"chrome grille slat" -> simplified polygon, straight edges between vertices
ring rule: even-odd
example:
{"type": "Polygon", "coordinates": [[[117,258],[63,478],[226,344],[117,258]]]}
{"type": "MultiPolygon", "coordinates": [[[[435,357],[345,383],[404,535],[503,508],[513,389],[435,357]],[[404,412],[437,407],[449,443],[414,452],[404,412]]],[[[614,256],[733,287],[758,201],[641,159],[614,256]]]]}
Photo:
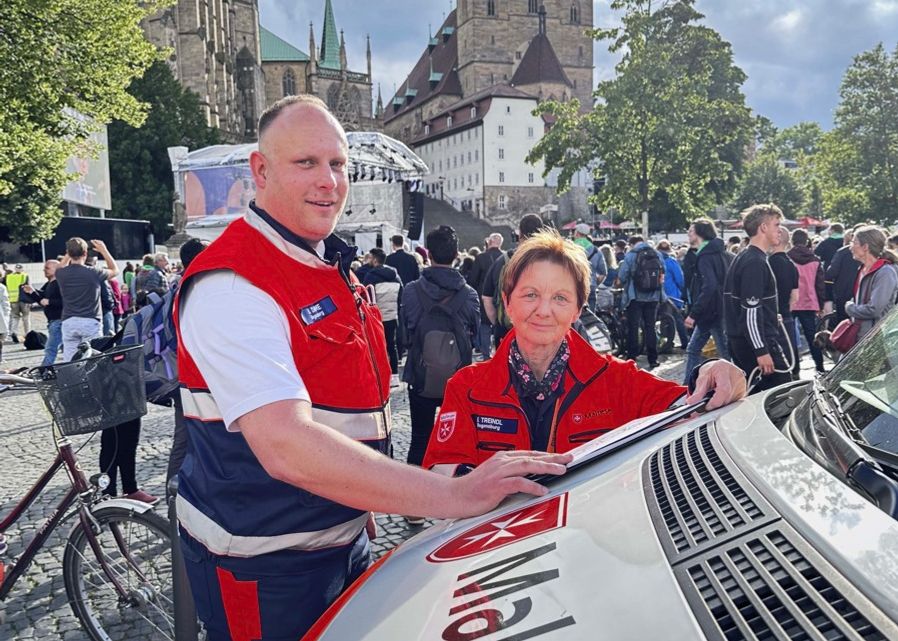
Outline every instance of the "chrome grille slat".
{"type": "Polygon", "coordinates": [[[855,641],[884,641],[898,637],[898,627],[841,576],[780,517],[728,458],[711,425],[702,426],[665,445],[646,459],[643,466],[643,489],[661,542],[680,587],[707,638],[724,640],[855,641]]]}

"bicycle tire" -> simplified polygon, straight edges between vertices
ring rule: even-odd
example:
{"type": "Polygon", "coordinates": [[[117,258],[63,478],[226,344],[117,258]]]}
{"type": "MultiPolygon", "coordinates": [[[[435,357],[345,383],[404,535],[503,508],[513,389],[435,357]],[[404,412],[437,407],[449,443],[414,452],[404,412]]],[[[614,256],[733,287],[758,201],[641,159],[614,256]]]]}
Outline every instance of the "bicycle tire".
{"type": "Polygon", "coordinates": [[[72,531],[67,542],[63,559],[63,575],[67,596],[74,613],[93,641],[112,641],[120,639],[136,639],[157,641],[174,639],[174,613],[172,583],[172,552],[168,521],[153,512],[138,513],[123,507],[109,507],[92,515],[101,528],[97,538],[105,560],[128,593],[125,599],[121,597],[99,563],[89,544],[83,525],[79,523],[72,531]],[[128,556],[123,555],[114,535],[116,528],[127,547],[128,556]]]}

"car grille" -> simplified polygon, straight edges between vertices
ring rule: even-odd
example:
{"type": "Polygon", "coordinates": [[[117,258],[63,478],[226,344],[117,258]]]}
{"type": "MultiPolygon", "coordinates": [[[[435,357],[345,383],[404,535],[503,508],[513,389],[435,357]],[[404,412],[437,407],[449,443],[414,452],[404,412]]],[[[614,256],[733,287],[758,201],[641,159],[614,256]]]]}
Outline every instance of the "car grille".
{"type": "Polygon", "coordinates": [[[699,610],[710,615],[710,619],[699,617],[709,637],[731,640],[752,639],[828,640],[843,639],[886,640],[886,636],[825,577],[793,541],[774,525],[741,541],[692,560],[675,570],[689,600],[700,606],[699,610]]]}
{"type": "Polygon", "coordinates": [[[726,456],[710,423],[696,429],[664,446],[646,459],[643,468],[643,484],[647,502],[660,540],[680,586],[707,639],[735,640],[750,639],[828,640],[841,639],[874,640],[898,638],[898,629],[783,521],[726,456]]]}
{"type": "Polygon", "coordinates": [[[669,556],[679,557],[698,552],[709,544],[718,544],[722,539],[731,537],[769,522],[774,518],[772,511],[763,499],[753,491],[738,472],[731,472],[723,463],[705,425],[655,452],[647,461],[648,470],[644,477],[650,484],[650,505],[666,525],[662,541],[669,556]]]}

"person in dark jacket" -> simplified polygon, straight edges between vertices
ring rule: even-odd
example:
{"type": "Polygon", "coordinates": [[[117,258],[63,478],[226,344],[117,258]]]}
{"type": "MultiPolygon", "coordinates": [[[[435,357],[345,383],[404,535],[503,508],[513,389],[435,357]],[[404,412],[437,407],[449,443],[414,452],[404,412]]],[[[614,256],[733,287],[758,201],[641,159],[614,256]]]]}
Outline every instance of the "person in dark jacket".
{"type": "MultiPolygon", "coordinates": [[[[487,275],[493,263],[503,255],[501,248],[504,240],[501,234],[495,232],[486,238],[487,249],[475,257],[473,265],[467,279],[467,284],[477,292],[481,299],[486,296],[492,297],[494,292],[486,287],[487,275]]],[[[484,359],[488,359],[491,355],[491,347],[493,327],[486,309],[481,301],[480,310],[480,324],[475,341],[475,348],[479,349],[484,359]]]]}
{"type": "Polygon", "coordinates": [[[47,320],[47,341],[45,345],[44,356],[41,366],[47,366],[54,363],[62,346],[62,299],[59,286],[55,279],[55,273],[60,264],[58,260],[52,259],[46,261],[43,268],[45,277],[49,280],[40,289],[34,289],[27,284],[22,287],[24,293],[28,296],[30,301],[40,304],[47,320]]]}
{"type": "Polygon", "coordinates": [[[814,250],[814,254],[820,259],[824,271],[829,267],[836,253],[844,244],[844,227],[839,223],[833,223],[830,227],[828,237],[821,241],[814,250]]]}
{"type": "Polygon", "coordinates": [[[398,368],[397,335],[399,311],[402,287],[399,275],[395,269],[385,264],[386,255],[381,248],[374,248],[370,251],[371,259],[371,267],[366,273],[362,284],[366,286],[372,286],[375,292],[375,302],[381,314],[386,341],[387,351],[391,369],[391,387],[399,387],[398,368]]]}
{"type": "Polygon", "coordinates": [[[792,315],[792,304],[798,299],[799,287],[799,270],[787,254],[790,243],[790,235],[787,229],[781,227],[779,240],[777,244],[772,247],[767,261],[773,273],[777,289],[777,306],[782,322],[782,329],[786,332],[782,337],[781,346],[784,354],[793,358],[794,368],[794,373],[797,377],[798,357],[798,335],[794,317],[792,315]]]}
{"type": "MultiPolygon", "coordinates": [[[[458,241],[454,230],[448,226],[441,226],[427,234],[426,245],[432,260],[432,266],[424,269],[420,278],[405,286],[402,293],[400,322],[403,324],[408,347],[412,344],[416,328],[424,312],[425,298],[431,301],[441,301],[462,289],[467,289],[467,301],[458,314],[473,340],[480,323],[480,306],[478,294],[452,266],[458,254],[458,241]]],[[[407,459],[408,464],[420,466],[432,430],[437,409],[442,403],[442,399],[428,398],[420,395],[414,387],[415,374],[412,364],[408,360],[402,374],[403,381],[409,383],[408,392],[412,434],[407,459]]],[[[412,524],[420,522],[417,517],[407,517],[412,524]]]]}
{"type": "MultiPolygon", "coordinates": [[[[823,356],[820,348],[815,345],[816,324],[823,307],[825,297],[824,276],[823,269],[820,261],[810,247],[808,233],[802,229],[795,229],[792,234],[792,246],[787,255],[796,266],[799,274],[798,296],[791,304],[792,315],[804,334],[818,373],[824,371],[823,356]]],[[[798,376],[800,360],[796,349],[793,374],[798,376]]]]}
{"type": "Polygon", "coordinates": [[[780,345],[781,331],[778,318],[776,282],[767,260],[767,252],[779,239],[783,213],[775,204],[754,205],[743,212],[743,226],[750,240],[749,245],[736,256],[725,277],[723,292],[723,310],[729,348],[734,363],[746,373],[751,389],[754,376],[759,376],[757,392],[791,381],[791,373],[780,345]]]}
{"type": "Polygon", "coordinates": [[[686,349],[687,357],[684,381],[688,382],[693,369],[702,362],[702,351],[709,338],[713,336],[719,355],[725,359],[729,358],[726,336],[724,330],[722,311],[722,296],[723,284],[728,264],[728,260],[723,241],[718,237],[713,221],[703,217],[693,222],[688,231],[690,243],[696,250],[696,256],[690,298],[691,303],[688,315],[685,320],[686,327],[694,329],[686,349]]]}
{"type": "Polygon", "coordinates": [[[831,330],[840,322],[848,317],[845,310],[845,304],[853,298],[855,281],[861,264],[853,257],[850,246],[854,232],[848,232],[845,236],[845,245],[837,251],[829,267],[825,271],[824,279],[827,286],[831,288],[833,307],[836,316],[830,324],[831,330]]]}
{"type": "Polygon", "coordinates": [[[420,277],[420,267],[416,258],[411,254],[404,250],[404,237],[400,235],[393,235],[391,241],[394,250],[385,260],[385,264],[395,269],[398,273],[403,285],[410,283],[420,277]]]}

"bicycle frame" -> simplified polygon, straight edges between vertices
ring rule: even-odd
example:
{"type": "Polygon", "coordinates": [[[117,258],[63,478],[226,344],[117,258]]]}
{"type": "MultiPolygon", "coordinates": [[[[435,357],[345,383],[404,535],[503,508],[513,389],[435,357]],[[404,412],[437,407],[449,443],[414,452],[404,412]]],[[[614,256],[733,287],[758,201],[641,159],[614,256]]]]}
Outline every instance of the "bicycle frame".
{"type": "MultiPolygon", "coordinates": [[[[43,491],[54,476],[64,465],[72,485],[49,518],[39,529],[24,551],[8,570],[0,587],[0,601],[5,600],[17,580],[25,573],[39,550],[46,542],[55,529],[67,516],[68,511],[78,499],[81,503],[78,512],[89,543],[103,570],[122,597],[127,596],[128,592],[109,568],[104,555],[100,553],[99,543],[91,523],[89,501],[93,492],[79,467],[69,439],[60,435],[54,423],[53,430],[58,453],[53,462],[24,497],[0,523],[0,534],[4,532],[17,521],[43,491]]],[[[123,553],[127,553],[119,532],[114,532],[116,541],[123,553]]]]}

